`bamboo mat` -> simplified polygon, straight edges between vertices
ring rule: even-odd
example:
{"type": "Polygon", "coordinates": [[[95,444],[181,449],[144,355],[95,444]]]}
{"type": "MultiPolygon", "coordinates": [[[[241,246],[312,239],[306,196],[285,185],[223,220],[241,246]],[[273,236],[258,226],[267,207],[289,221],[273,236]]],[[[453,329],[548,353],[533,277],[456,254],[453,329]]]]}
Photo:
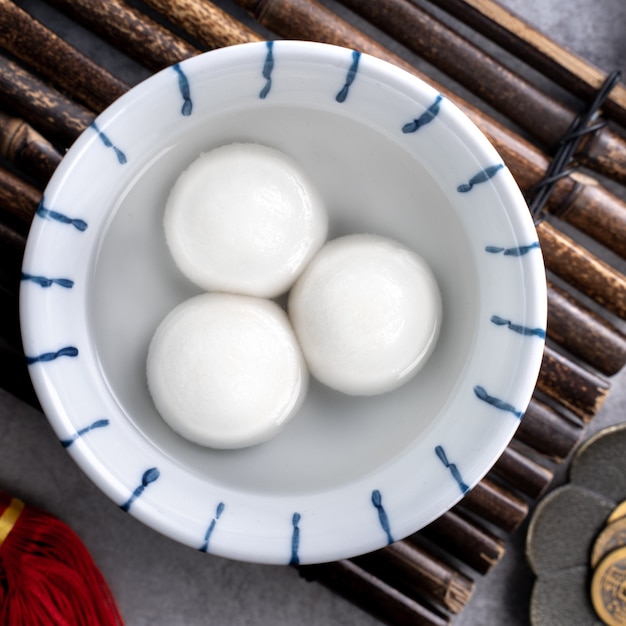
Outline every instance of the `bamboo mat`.
{"type": "MultiPolygon", "coordinates": [[[[332,3],[332,10],[312,0],[244,0],[222,4],[226,11],[204,0],[149,0],[127,4],[119,0],[51,0],[47,4],[99,38],[84,54],[8,0],[0,0],[0,312],[0,386],[37,407],[21,352],[17,305],[21,258],[28,229],[46,183],[65,150],[100,111],[142,77],[206,49],[267,38],[313,39],[349,46],[392,61],[430,82],[457,103],[491,139],[525,192],[542,179],[559,139],[565,135],[577,110],[584,109],[604,78],[561,50],[552,61],[541,55],[538,64],[551,80],[562,79],[562,100],[522,78],[435,18],[426,1],[421,6],[402,0],[369,3],[353,0],[332,3]],[[118,59],[133,59],[132,71],[118,59]]],[[[546,203],[546,218],[537,226],[549,278],[548,341],[535,394],[515,438],[489,474],[455,508],[417,534],[377,552],[354,559],[299,569],[304,579],[319,582],[389,624],[443,625],[464,609],[479,578],[487,576],[504,555],[510,537],[525,521],[533,504],[548,488],[556,471],[576,445],[610,393],[612,378],[626,364],[626,277],[619,271],[626,256],[626,204],[622,187],[626,181],[625,94],[622,84],[614,89],[604,108],[610,123],[580,143],[577,158],[585,173],[570,173],[559,180],[546,203]]],[[[527,40],[502,37],[502,28],[516,28],[512,17],[486,11],[498,7],[487,0],[447,0],[437,3],[495,40],[513,47],[512,52],[534,62],[531,52],[541,45],[540,33],[527,40]]]]}

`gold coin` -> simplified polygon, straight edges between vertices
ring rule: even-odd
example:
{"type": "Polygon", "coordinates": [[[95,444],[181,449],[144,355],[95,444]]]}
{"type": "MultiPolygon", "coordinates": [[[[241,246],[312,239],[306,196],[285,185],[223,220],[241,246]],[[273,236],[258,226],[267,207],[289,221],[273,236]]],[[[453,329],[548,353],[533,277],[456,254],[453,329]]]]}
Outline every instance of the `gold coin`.
{"type": "Polygon", "coordinates": [[[591,554],[591,567],[594,569],[604,556],[615,549],[626,545],[626,518],[620,518],[604,527],[596,539],[593,546],[591,554]]]}
{"type": "Polygon", "coordinates": [[[623,517],[626,517],[626,500],[624,500],[612,511],[607,520],[607,524],[611,523],[623,517]]]}
{"type": "Polygon", "coordinates": [[[591,595],[592,603],[597,614],[606,626],[626,626],[626,547],[622,547],[606,555],[600,562],[593,574],[591,584],[591,595]]]}

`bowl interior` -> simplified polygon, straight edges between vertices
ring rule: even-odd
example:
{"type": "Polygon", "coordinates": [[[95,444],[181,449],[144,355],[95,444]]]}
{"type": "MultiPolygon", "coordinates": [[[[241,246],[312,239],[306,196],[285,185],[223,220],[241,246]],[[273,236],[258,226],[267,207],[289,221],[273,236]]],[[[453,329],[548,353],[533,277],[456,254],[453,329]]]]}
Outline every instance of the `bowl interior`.
{"type": "Polygon", "coordinates": [[[215,50],[158,73],[118,100],[77,140],[51,180],[27,241],[21,297],[23,340],[35,389],[53,428],[88,476],[125,510],[176,540],[211,552],[234,558],[272,563],[316,562],[360,555],[418,530],[457,502],[489,469],[512,437],[532,393],[542,357],[546,311],[545,274],[534,228],[516,184],[492,146],[455,106],[421,81],[383,62],[345,49],[321,44],[283,41],[215,50]],[[148,393],[145,371],[148,344],[159,322],[181,301],[200,292],[177,269],[165,244],[162,221],[167,194],[178,176],[201,152],[234,141],[261,143],[282,150],[300,162],[326,199],[331,238],[352,233],[373,233],[394,238],[423,256],[435,274],[442,294],[443,322],[436,349],[422,370],[404,386],[390,393],[367,398],[347,397],[313,381],[303,408],[278,438],[248,449],[222,452],[197,446],[175,434],[159,416],[148,393]]]}
{"type": "Polygon", "coordinates": [[[119,194],[94,262],[89,299],[90,328],[103,373],[126,418],[167,455],[203,477],[244,490],[288,493],[323,489],[360,478],[395,458],[438,418],[463,369],[475,338],[478,283],[467,234],[436,182],[412,155],[391,139],[363,123],[315,108],[270,106],[217,115],[211,124],[189,127],[119,194]],[[182,300],[201,292],[176,269],[165,243],[161,218],[168,193],[179,173],[203,151],[231,141],[257,142],[283,150],[301,163],[325,198],[330,216],[329,238],[359,232],[383,234],[400,241],[426,258],[437,277],[442,292],[444,321],[437,349],[422,372],[399,390],[373,398],[348,397],[313,382],[303,409],[280,436],[260,446],[227,452],[198,447],[175,434],[156,413],[145,384],[145,363],[149,339],[164,316],[182,300]]]}

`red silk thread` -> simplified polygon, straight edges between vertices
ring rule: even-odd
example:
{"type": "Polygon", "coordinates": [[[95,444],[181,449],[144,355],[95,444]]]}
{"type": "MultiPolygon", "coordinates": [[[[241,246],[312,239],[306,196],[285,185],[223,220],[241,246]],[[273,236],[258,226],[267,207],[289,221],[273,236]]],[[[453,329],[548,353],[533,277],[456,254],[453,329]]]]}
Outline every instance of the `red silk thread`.
{"type": "MultiPolygon", "coordinates": [[[[0,625],[10,626],[125,626],[109,586],[88,551],[74,531],[64,523],[38,508],[26,505],[13,520],[0,547],[0,625]]],[[[10,495],[0,492],[0,515],[16,502],[10,495]]]]}

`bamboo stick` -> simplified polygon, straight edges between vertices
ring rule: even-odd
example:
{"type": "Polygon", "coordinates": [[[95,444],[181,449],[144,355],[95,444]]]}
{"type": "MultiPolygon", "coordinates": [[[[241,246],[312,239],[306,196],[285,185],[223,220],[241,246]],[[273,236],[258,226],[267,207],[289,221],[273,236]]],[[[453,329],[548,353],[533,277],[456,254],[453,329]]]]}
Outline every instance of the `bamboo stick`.
{"type": "Polygon", "coordinates": [[[0,45],[57,87],[70,93],[83,104],[96,111],[103,109],[128,90],[128,86],[73,47],[10,0],[0,0],[0,45]]]}
{"type": "Polygon", "coordinates": [[[185,40],[179,37],[135,8],[126,4],[120,0],[48,0],[49,3],[63,11],[80,23],[102,37],[150,70],[156,71],[177,63],[198,53],[198,49],[185,40]]]}
{"type": "Polygon", "coordinates": [[[493,467],[490,473],[504,480],[509,485],[532,499],[537,499],[543,494],[550,484],[554,475],[553,471],[526,456],[515,448],[509,445],[493,467]]]}
{"type": "Polygon", "coordinates": [[[14,297],[15,310],[17,313],[17,296],[19,292],[21,277],[21,268],[26,239],[23,235],[17,232],[5,224],[0,221],[0,289],[14,297]]]}
{"type": "MultiPolygon", "coordinates": [[[[0,337],[6,341],[11,347],[17,350],[22,350],[21,339],[21,335],[19,319],[19,305],[17,293],[13,292],[4,286],[4,282],[0,282],[0,337]]],[[[0,253],[0,257],[3,266],[0,270],[0,275],[5,272],[4,253],[0,253]]],[[[0,243],[3,243],[3,227],[0,225],[0,243]]],[[[19,272],[11,277],[12,278],[19,277],[19,272]]]]}
{"type": "Polygon", "coordinates": [[[626,319],[626,277],[606,263],[600,260],[570,238],[562,234],[552,225],[544,221],[538,226],[537,230],[546,266],[555,274],[584,294],[622,319],[626,319]]]}
{"type": "MultiPolygon", "coordinates": [[[[606,73],[565,47],[559,44],[493,0],[436,0],[435,4],[516,56],[548,77],[553,81],[580,98],[589,99],[600,87],[606,78],[606,73]]],[[[616,86],[603,108],[605,112],[622,125],[626,125],[626,87],[623,83],[616,86]]]]}
{"type": "Polygon", "coordinates": [[[45,185],[60,162],[62,157],[52,144],[25,122],[21,119],[9,116],[0,111],[0,154],[15,167],[40,183],[45,185]]]}
{"type": "Polygon", "coordinates": [[[12,110],[55,143],[59,142],[63,147],[67,147],[87,128],[94,118],[94,114],[71,100],[5,56],[0,53],[0,97],[12,110]]]}
{"type": "MultiPolygon", "coordinates": [[[[1,387],[6,391],[36,408],[41,409],[32,385],[27,369],[26,361],[22,349],[9,345],[5,345],[0,341],[0,372],[2,372],[1,387]]],[[[0,306],[2,306],[2,298],[0,294],[0,306]]]]}
{"type": "Polygon", "coordinates": [[[488,478],[484,478],[471,490],[467,494],[457,506],[476,515],[504,531],[510,533],[516,530],[528,514],[528,504],[502,486],[498,485],[488,478]]]}
{"type": "Polygon", "coordinates": [[[481,574],[486,574],[500,561],[505,551],[504,541],[490,533],[456,509],[447,512],[417,534],[408,538],[408,541],[419,541],[420,536],[427,538],[437,545],[444,546],[448,553],[466,564],[481,574]]]}
{"type": "Polygon", "coordinates": [[[41,198],[41,191],[5,168],[0,166],[0,206],[4,208],[3,215],[3,221],[4,225],[12,228],[15,232],[24,237],[28,234],[31,222],[41,198]]]}
{"type": "Polygon", "coordinates": [[[606,398],[610,388],[610,384],[606,379],[595,375],[570,361],[547,346],[545,347],[540,374],[537,383],[537,388],[582,419],[584,423],[589,423],[599,410],[606,398]]]}
{"type": "MultiPolygon", "coordinates": [[[[6,224],[0,221],[0,251],[2,263],[0,269],[5,269],[4,265],[9,255],[13,257],[21,259],[24,253],[26,242],[26,237],[13,229],[6,224]]],[[[3,218],[6,214],[3,210],[2,214],[3,218]]],[[[12,270],[10,274],[16,274],[12,270]]]]}
{"type": "Polygon", "coordinates": [[[343,560],[335,562],[299,567],[299,572],[306,580],[318,582],[387,624],[409,626],[447,626],[451,621],[440,613],[422,603],[408,597],[375,575],[368,572],[351,560],[343,560]]]}
{"type": "MultiPolygon", "coordinates": [[[[311,39],[344,45],[384,58],[406,68],[408,63],[395,55],[331,12],[315,0],[236,0],[239,4],[253,15],[261,25],[283,37],[311,39]]],[[[622,182],[626,182],[626,141],[608,128],[604,128],[580,144],[577,156],[589,167],[622,182]]],[[[574,116],[558,106],[548,107],[545,97],[542,101],[546,106],[541,107],[542,113],[530,114],[522,106],[519,112],[519,122],[526,116],[532,117],[533,124],[542,128],[542,133],[551,146],[563,136],[574,116]],[[557,129],[554,136],[547,137],[554,125],[557,129]],[[543,126],[543,118],[547,118],[547,123],[543,126]]],[[[401,26],[411,19],[413,4],[402,0],[389,4],[357,2],[359,11],[378,12],[382,7],[382,14],[396,6],[407,7],[407,14],[398,18],[397,23],[401,26]]],[[[465,67],[465,57],[456,55],[451,61],[450,71],[465,67]],[[458,63],[459,57],[464,59],[463,65],[458,63]]],[[[407,29],[405,42],[419,42],[415,29],[407,29]]],[[[467,75],[476,74],[482,78],[486,68],[481,65],[479,70],[468,71],[467,75]]],[[[384,29],[388,24],[386,20],[376,25],[384,29]]],[[[532,101],[523,100],[530,109],[532,101]]],[[[416,73],[416,69],[409,65],[409,71],[416,73]]],[[[450,97],[454,101],[460,102],[459,97],[450,97]]],[[[498,90],[494,90],[493,98],[497,97],[498,90]]],[[[523,92],[523,85],[516,86],[523,92]]],[[[187,0],[190,5],[195,0],[187,0]]],[[[480,93],[485,98],[488,93],[480,93]]],[[[425,48],[430,49],[430,42],[425,48]]],[[[446,51],[443,45],[441,52],[446,51]]],[[[470,106],[464,102],[464,107],[470,106]]]]}
{"type": "Polygon", "coordinates": [[[414,600],[424,596],[454,614],[459,613],[469,601],[475,586],[472,580],[415,543],[406,541],[398,541],[382,549],[351,560],[360,567],[383,580],[414,600]]]}
{"type": "Polygon", "coordinates": [[[166,17],[174,24],[183,29],[193,37],[199,40],[211,49],[247,42],[261,41],[262,37],[240,22],[236,20],[228,13],[207,0],[200,2],[192,0],[144,0],[146,4],[166,17]]]}
{"type": "Polygon", "coordinates": [[[574,183],[570,198],[565,198],[559,207],[557,197],[551,204],[551,213],[570,224],[605,246],[623,258],[626,258],[626,204],[594,179],[581,173],[575,173],[568,178],[574,183]]]}
{"type": "Polygon", "coordinates": [[[324,42],[331,44],[352,47],[361,51],[389,60],[407,68],[411,67],[408,63],[388,51],[351,25],[337,16],[331,11],[316,2],[309,2],[302,0],[297,0],[285,2],[266,2],[262,0],[234,0],[264,27],[286,39],[299,39],[324,42]]]}
{"type": "Polygon", "coordinates": [[[548,286],[548,318],[547,331],[548,337],[572,354],[593,367],[606,376],[611,376],[619,372],[626,363],[626,336],[606,320],[576,300],[572,296],[549,281],[548,286]]]}
{"type": "Polygon", "coordinates": [[[527,445],[536,451],[557,462],[562,461],[570,454],[582,437],[584,427],[581,422],[577,423],[567,418],[535,397],[531,401],[515,435],[515,439],[527,445]]]}

